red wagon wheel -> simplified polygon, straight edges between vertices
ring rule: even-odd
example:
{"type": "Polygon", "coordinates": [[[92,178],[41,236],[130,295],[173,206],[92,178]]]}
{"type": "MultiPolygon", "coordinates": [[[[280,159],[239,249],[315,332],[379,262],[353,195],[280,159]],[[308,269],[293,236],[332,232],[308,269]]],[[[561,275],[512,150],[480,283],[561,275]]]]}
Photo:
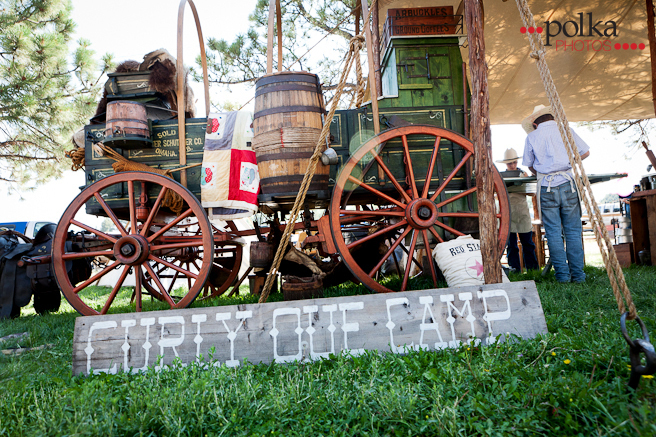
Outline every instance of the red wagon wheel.
{"type": "MultiPolygon", "coordinates": [[[[335,184],[330,209],[331,229],[335,243],[344,262],[357,279],[370,289],[379,292],[404,291],[411,289],[410,276],[411,270],[427,274],[437,286],[438,272],[430,254],[437,243],[466,234],[454,228],[453,220],[477,219],[480,213],[455,206],[477,191],[475,186],[467,189],[463,166],[474,154],[473,144],[466,138],[454,132],[431,126],[412,125],[387,130],[365,143],[353,154],[340,171],[335,184]],[[400,280],[379,282],[384,274],[383,266],[391,266],[398,271],[400,280]],[[449,154],[455,164],[448,175],[442,175],[444,154],[449,154]],[[421,262],[420,246],[428,256],[429,262],[421,262]],[[449,141],[453,145],[440,150],[440,141],[449,141]],[[379,182],[379,175],[385,175],[384,183],[379,182]],[[392,171],[393,166],[397,168],[395,177],[392,171]],[[419,159],[423,152],[427,159],[419,159]]],[[[493,173],[495,196],[498,207],[499,254],[505,247],[509,232],[510,212],[507,190],[496,168],[493,173]]]]}
{"type": "MultiPolygon", "coordinates": [[[[210,225],[213,231],[215,247],[211,270],[202,290],[202,298],[211,298],[221,296],[233,284],[238,274],[241,265],[243,249],[241,244],[235,241],[237,228],[233,221],[228,221],[222,226],[210,225]]],[[[199,272],[203,260],[202,253],[196,250],[189,250],[184,253],[173,251],[162,253],[161,258],[176,266],[195,273],[199,272]]],[[[163,264],[158,265],[153,261],[148,261],[171,297],[175,294],[176,287],[188,285],[188,279],[177,270],[163,264]]],[[[162,297],[155,282],[150,274],[145,272],[143,286],[151,294],[157,298],[162,297]]],[[[185,226],[181,231],[188,236],[196,237],[200,235],[200,228],[196,227],[185,226]]]]}
{"type": "Polygon", "coordinates": [[[122,172],[104,178],[86,188],[76,197],[63,214],[54,236],[52,255],[54,272],[58,283],[65,297],[74,308],[83,315],[105,314],[110,308],[130,271],[135,274],[134,298],[136,311],[142,311],[143,292],[148,290],[144,285],[146,274],[156,286],[151,294],[164,301],[172,308],[183,308],[188,306],[200,292],[209,274],[212,263],[202,255],[214,253],[212,230],[204,210],[195,196],[186,188],[169,178],[157,174],[142,172],[122,172]],[[104,268],[84,281],[71,281],[67,272],[67,264],[75,260],[92,260],[97,257],[104,257],[110,260],[104,268]],[[118,231],[117,235],[106,233],[89,224],[90,217],[85,214],[83,207],[89,202],[97,202],[118,231]],[[163,284],[157,272],[161,270],[161,265],[174,270],[188,281],[188,288],[183,296],[173,296],[163,284]],[[167,192],[174,192],[184,201],[181,215],[166,214],[162,204],[167,192]],[[97,289],[89,287],[117,268],[121,274],[108,294],[98,294],[97,289]],[[172,254],[181,255],[195,253],[197,268],[191,271],[164,259],[172,254]],[[150,208],[146,218],[138,218],[138,211],[144,200],[144,188],[154,195],[146,202],[150,208]],[[68,243],[70,230],[73,234],[81,232],[82,237],[75,240],[81,251],[73,251],[68,243]],[[120,219],[127,219],[127,226],[123,224],[120,219]]]}

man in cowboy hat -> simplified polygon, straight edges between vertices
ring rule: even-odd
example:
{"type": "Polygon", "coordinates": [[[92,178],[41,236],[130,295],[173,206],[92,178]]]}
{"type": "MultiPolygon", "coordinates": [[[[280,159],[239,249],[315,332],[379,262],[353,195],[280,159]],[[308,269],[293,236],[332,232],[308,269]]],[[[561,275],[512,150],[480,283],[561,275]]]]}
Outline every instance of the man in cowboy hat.
{"type": "MultiPolygon", "coordinates": [[[[535,252],[535,245],[533,241],[532,225],[527,200],[525,195],[520,193],[509,193],[509,198],[511,210],[511,214],[510,233],[508,241],[508,263],[511,269],[521,273],[521,266],[517,238],[518,233],[522,245],[524,264],[528,270],[533,269],[540,269],[535,252]]],[[[504,154],[504,159],[497,161],[497,162],[506,164],[507,170],[500,173],[502,177],[527,177],[528,175],[517,167],[519,157],[515,149],[509,147],[504,154]]]]}
{"type": "MultiPolygon", "coordinates": [[[[557,282],[585,282],[583,255],[581,211],[579,196],[573,177],[566,149],[550,107],[539,105],[534,108],[533,113],[522,121],[522,126],[528,134],[525,145],[523,163],[537,176],[538,184],[537,200],[548,243],[551,261],[554,268],[557,282]],[[563,235],[566,247],[563,243],[563,235]]],[[[588,145],[572,130],[572,135],[582,160],[587,158],[590,153],[588,145]]]]}

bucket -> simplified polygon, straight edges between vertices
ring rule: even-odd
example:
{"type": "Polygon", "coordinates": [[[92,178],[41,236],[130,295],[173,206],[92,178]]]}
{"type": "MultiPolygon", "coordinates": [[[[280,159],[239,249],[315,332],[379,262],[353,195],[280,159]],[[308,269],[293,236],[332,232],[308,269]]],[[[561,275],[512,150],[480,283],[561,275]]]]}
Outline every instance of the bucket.
{"type": "MultiPolygon", "coordinates": [[[[260,176],[261,191],[264,195],[286,197],[296,197],[320,135],[322,127],[322,116],[325,112],[325,106],[317,75],[305,72],[286,72],[265,75],[256,82],[255,109],[253,126],[254,132],[252,147],[256,154],[260,176]]],[[[319,162],[308,191],[309,195],[328,190],[328,179],[330,167],[319,162]]]]}
{"type": "Polygon", "coordinates": [[[282,290],[285,301],[294,300],[299,300],[317,298],[323,298],[323,283],[321,278],[317,276],[309,277],[299,277],[288,275],[283,277],[282,290]]]}
{"type": "Polygon", "coordinates": [[[112,101],[107,104],[105,138],[103,142],[110,147],[126,149],[140,148],[149,147],[152,143],[150,136],[150,130],[146,108],[143,104],[137,102],[127,101],[112,101]]]}

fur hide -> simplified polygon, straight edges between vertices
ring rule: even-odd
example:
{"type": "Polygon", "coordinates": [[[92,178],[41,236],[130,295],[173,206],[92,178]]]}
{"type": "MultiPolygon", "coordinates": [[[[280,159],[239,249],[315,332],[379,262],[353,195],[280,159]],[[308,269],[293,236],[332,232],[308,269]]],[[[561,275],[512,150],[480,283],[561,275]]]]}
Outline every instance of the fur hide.
{"type": "MultiPolygon", "coordinates": [[[[172,110],[177,111],[178,106],[177,101],[176,59],[163,49],[146,54],[142,63],[132,60],[125,61],[118,65],[115,71],[117,73],[124,73],[150,70],[149,85],[156,91],[161,94],[172,110]]],[[[195,118],[195,100],[193,92],[188,83],[188,71],[185,69],[185,79],[184,83],[185,93],[185,118],[195,118]]],[[[98,104],[97,109],[91,124],[97,124],[105,122],[104,117],[107,105],[107,92],[104,88],[102,97],[98,104]]]]}

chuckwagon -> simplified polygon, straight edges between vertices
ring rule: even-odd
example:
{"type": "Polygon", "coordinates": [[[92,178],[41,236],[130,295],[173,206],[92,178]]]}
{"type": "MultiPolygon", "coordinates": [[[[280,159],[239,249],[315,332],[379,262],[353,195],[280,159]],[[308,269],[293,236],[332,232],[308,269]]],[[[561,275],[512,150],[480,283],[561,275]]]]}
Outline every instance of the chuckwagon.
{"type": "MultiPolygon", "coordinates": [[[[145,295],[164,301],[172,308],[185,308],[204,290],[204,296],[219,296],[237,282],[245,245],[243,237],[270,233],[283,225],[295,199],[315,144],[292,135],[294,126],[297,134],[321,129],[325,110],[319,77],[305,72],[281,72],[266,75],[256,82],[253,149],[256,153],[261,182],[259,222],[270,221],[271,227],[243,230],[230,221],[213,220],[201,203],[202,163],[208,118],[184,118],[181,110],[178,119],[150,116],[130,129],[113,125],[121,116],[85,127],[85,185],[63,214],[54,236],[52,260],[58,284],[71,305],[83,315],[106,314],[128,275],[133,272],[136,283],[133,296],[137,312],[145,295]],[[73,260],[86,260],[100,265],[96,273],[82,282],[72,282],[65,267],[73,260]],[[114,172],[112,165],[117,158],[150,166],[154,172],[132,171],[114,172]],[[114,270],[121,272],[114,286],[103,296],[93,284],[114,270]],[[110,218],[116,231],[100,231],[88,215],[110,218]],[[180,148],[180,129],[184,129],[185,144],[180,148]],[[182,162],[186,169],[175,172],[182,162]]],[[[469,98],[457,34],[462,18],[447,10],[440,19],[449,25],[437,26],[439,35],[405,37],[387,31],[381,65],[384,98],[378,100],[378,120],[370,102],[356,109],[338,110],[331,120],[325,163],[320,163],[304,202],[304,218],[293,225],[306,233],[305,248],[317,248],[316,262],[330,262],[333,273],[338,265],[347,267],[338,279],[359,282],[377,292],[404,291],[416,288],[414,278],[422,274],[437,285],[439,274],[430,254],[437,243],[479,231],[473,164],[475,149],[466,135],[469,98]]],[[[110,105],[131,102],[152,107],[156,93],[128,84],[141,78],[112,75],[108,83],[110,105]]],[[[495,169],[494,180],[499,253],[503,252],[509,231],[510,212],[506,187],[495,169]]],[[[168,107],[159,107],[155,114],[170,114],[168,107]]]]}

